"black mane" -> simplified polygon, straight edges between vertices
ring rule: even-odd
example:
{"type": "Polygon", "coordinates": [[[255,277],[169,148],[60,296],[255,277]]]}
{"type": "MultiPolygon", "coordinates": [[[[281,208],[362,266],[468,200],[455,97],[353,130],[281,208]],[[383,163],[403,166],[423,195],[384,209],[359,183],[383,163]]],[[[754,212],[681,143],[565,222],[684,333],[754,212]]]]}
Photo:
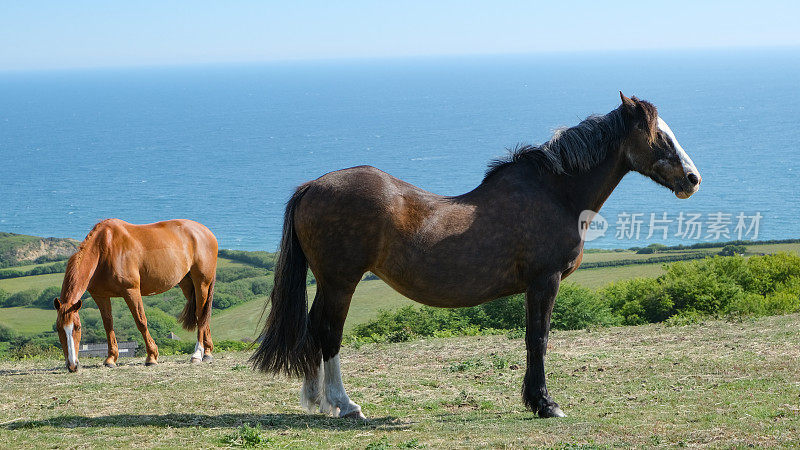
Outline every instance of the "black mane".
{"type": "Polygon", "coordinates": [[[590,116],[574,127],[558,129],[549,141],[538,146],[526,145],[517,145],[507,157],[493,160],[489,165],[484,181],[507,166],[521,163],[530,164],[540,171],[546,171],[558,174],[570,174],[583,173],[591,169],[605,158],[610,148],[615,148],[627,134],[627,124],[620,109],[615,109],[607,114],[590,116]]]}

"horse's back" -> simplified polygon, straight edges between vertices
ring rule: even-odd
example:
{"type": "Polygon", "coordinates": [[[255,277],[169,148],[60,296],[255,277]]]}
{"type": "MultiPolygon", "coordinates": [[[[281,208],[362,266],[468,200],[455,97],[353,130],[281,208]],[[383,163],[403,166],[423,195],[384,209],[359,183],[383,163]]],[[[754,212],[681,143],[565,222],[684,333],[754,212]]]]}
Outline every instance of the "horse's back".
{"type": "Polygon", "coordinates": [[[147,224],[133,224],[117,219],[107,219],[97,224],[90,234],[97,236],[95,243],[100,253],[102,284],[109,288],[115,283],[123,286],[140,285],[145,296],[174,287],[191,269],[210,278],[215,271],[218,247],[217,240],[208,228],[197,222],[185,219],[177,219],[147,224]]]}
{"type": "Polygon", "coordinates": [[[207,227],[200,223],[189,219],[175,219],[146,224],[132,224],[119,219],[106,219],[96,225],[94,231],[99,231],[106,234],[106,245],[112,245],[128,247],[137,246],[144,250],[172,247],[182,247],[196,249],[213,250],[215,254],[218,246],[215,236],[207,227]]]}

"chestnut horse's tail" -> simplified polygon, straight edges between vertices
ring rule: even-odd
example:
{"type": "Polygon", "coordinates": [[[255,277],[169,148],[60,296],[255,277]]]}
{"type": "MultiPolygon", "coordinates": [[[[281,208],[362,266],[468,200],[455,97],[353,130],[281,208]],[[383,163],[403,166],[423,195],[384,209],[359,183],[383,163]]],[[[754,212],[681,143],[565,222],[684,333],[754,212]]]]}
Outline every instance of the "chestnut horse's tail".
{"type": "Polygon", "coordinates": [[[184,308],[180,314],[178,320],[184,329],[190,331],[195,329],[199,323],[204,324],[208,323],[211,314],[214,290],[215,276],[211,281],[208,292],[207,298],[204,304],[204,308],[198,321],[196,310],[196,291],[194,287],[194,283],[191,284],[191,290],[184,308]]]}
{"type": "Polygon", "coordinates": [[[312,377],[316,375],[320,362],[321,351],[319,345],[309,332],[308,321],[308,304],[306,291],[307,259],[300,245],[294,226],[294,213],[309,185],[305,185],[298,188],[287,204],[285,211],[283,233],[278,257],[276,262],[273,288],[270,298],[271,308],[263,331],[260,337],[260,345],[250,359],[254,368],[264,372],[283,373],[292,376],[312,377]]]}

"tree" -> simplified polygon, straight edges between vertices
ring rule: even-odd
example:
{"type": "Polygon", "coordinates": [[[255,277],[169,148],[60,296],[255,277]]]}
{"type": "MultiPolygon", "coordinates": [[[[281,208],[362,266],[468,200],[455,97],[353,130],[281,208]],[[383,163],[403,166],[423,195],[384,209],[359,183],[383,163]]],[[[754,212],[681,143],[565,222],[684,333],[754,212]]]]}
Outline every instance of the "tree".
{"type": "Polygon", "coordinates": [[[719,253],[720,256],[730,256],[743,255],[747,250],[744,245],[725,245],[719,253]]]}

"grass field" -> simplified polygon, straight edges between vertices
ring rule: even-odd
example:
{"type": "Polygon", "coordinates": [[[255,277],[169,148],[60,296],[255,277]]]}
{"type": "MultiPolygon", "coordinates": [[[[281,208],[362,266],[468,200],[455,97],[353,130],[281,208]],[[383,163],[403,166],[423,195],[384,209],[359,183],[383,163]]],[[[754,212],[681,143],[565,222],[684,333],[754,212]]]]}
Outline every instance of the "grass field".
{"type": "Polygon", "coordinates": [[[575,448],[686,446],[743,447],[800,446],[800,315],[790,315],[731,323],[714,321],[682,327],[645,326],[603,329],[598,331],[554,332],[551,338],[547,370],[550,391],[569,417],[562,419],[539,419],[523,408],[518,395],[524,370],[523,340],[498,336],[440,339],[393,344],[374,344],[342,350],[343,378],[353,400],[361,405],[369,418],[366,422],[307,415],[297,405],[299,381],[254,374],[246,365],[247,353],[218,354],[212,365],[190,365],[184,357],[162,357],[160,366],[143,367],[143,358],[124,360],[117,369],[102,368],[100,359],[82,359],[84,367],[76,374],[67,374],[61,360],[0,361],[0,447],[172,447],[195,448],[229,446],[259,440],[267,447],[376,448],[550,447],[575,448]]]}
{"type": "Polygon", "coordinates": [[[0,308],[0,325],[7,327],[21,334],[36,334],[49,331],[52,331],[52,325],[54,324],[56,315],[54,310],[48,310],[35,308],[19,307],[11,307],[9,308],[0,308]]]}
{"type": "Polygon", "coordinates": [[[599,288],[607,284],[612,282],[640,277],[656,277],[664,273],[663,264],[658,263],[654,264],[642,264],[597,268],[578,270],[571,274],[565,281],[575,283],[579,285],[593,289],[599,288]]]}
{"type": "Polygon", "coordinates": [[[64,273],[55,273],[53,274],[48,274],[31,276],[5,279],[0,279],[0,288],[10,293],[14,293],[28,289],[34,288],[40,290],[52,286],[61,286],[64,277],[64,273]]]}
{"type": "MultiPolygon", "coordinates": [[[[415,303],[407,299],[380,280],[368,280],[360,283],[354,296],[345,326],[347,330],[374,317],[380,309],[390,310],[415,303]]],[[[215,339],[255,339],[259,329],[258,323],[265,298],[258,299],[215,313],[212,319],[212,333],[215,339]]],[[[568,277],[567,281],[594,289],[614,281],[639,277],[655,277],[663,273],[663,264],[655,263],[584,269],[579,270],[568,277]]],[[[50,313],[31,308],[18,309],[0,308],[0,322],[17,332],[27,334],[33,330],[50,330],[53,320],[50,313]],[[31,317],[22,317],[29,311],[31,317]]],[[[41,289],[61,285],[63,274],[49,274],[0,280],[0,289],[12,293],[31,288],[41,289]]],[[[597,262],[629,259],[642,260],[665,255],[720,251],[718,248],[651,254],[637,254],[631,251],[585,252],[584,262],[597,262]]],[[[780,251],[800,253],[800,243],[786,244],[748,245],[748,254],[772,253],[780,251]]],[[[247,264],[220,257],[218,263],[219,267],[247,267],[247,264]]],[[[194,340],[194,333],[176,329],[177,334],[183,339],[194,340]]],[[[313,300],[316,288],[312,284],[309,288],[309,300],[313,300]]],[[[114,308],[125,307],[121,302],[114,302],[114,308]]]]}

